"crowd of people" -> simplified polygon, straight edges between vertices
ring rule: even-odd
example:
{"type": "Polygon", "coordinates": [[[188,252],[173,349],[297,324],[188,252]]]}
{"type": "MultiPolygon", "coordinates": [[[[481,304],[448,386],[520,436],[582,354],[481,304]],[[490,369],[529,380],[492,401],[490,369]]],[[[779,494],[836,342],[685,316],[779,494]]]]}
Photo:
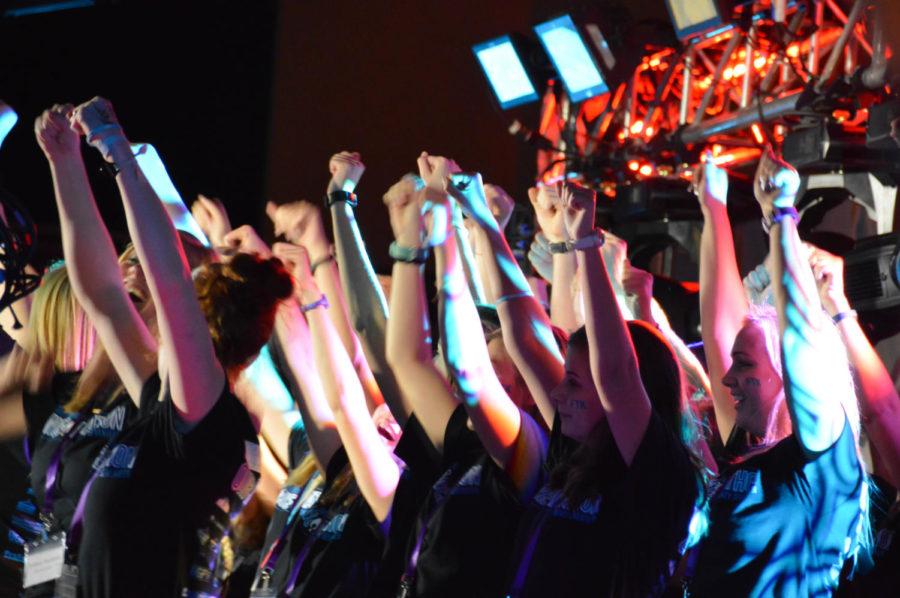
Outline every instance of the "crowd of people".
{"type": "Polygon", "coordinates": [[[355,188],[365,169],[359,153],[341,152],[331,158],[324,206],[334,227],[330,241],[320,206],[304,201],[266,207],[280,241],[269,247],[249,225],[232,228],[222,202],[201,196],[190,209],[206,240],[178,230],[142,170],[109,101],[97,97],[79,106],[55,105],[37,118],[34,134],[50,166],[61,227],[63,262],[48,269],[34,295],[16,306],[28,325],[5,328],[17,343],[2,365],[0,441],[24,439],[29,487],[2,520],[8,539],[2,562],[10,582],[0,596],[122,597],[207,596],[485,596],[877,596],[900,595],[897,490],[900,479],[900,398],[844,295],[841,259],[799,240],[795,203],[801,179],[770,150],[761,159],[753,185],[769,241],[769,258],[742,282],[727,211],[728,175],[709,159],[698,167],[693,184],[704,218],[700,252],[700,300],[704,360],[679,339],[653,295],[653,276],[629,264],[626,242],[595,226],[596,193],[569,181],[532,188],[528,195],[539,231],[529,252],[533,273],[525,274],[503,234],[514,202],[505,192],[447,158],[423,152],[383,197],[393,234],[388,297],[370,262],[356,216],[355,188]],[[118,256],[93,198],[82,155],[82,139],[101,153],[119,189],[132,243],[118,256]],[[267,459],[285,467],[271,514],[255,492],[267,459]],[[431,309],[425,272],[433,254],[437,309],[431,309]]]}

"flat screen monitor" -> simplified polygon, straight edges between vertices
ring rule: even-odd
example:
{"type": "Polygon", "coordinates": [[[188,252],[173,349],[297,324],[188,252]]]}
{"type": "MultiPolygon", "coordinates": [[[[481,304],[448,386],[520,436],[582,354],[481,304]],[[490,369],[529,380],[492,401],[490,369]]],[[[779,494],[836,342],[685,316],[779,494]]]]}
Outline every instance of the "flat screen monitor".
{"type": "Polygon", "coordinates": [[[506,109],[537,100],[538,96],[536,90],[510,37],[503,36],[475,45],[472,49],[482,68],[502,109],[506,109]]]}
{"type": "Polygon", "coordinates": [[[716,0],[666,0],[666,5],[671,17],[678,39],[685,39],[697,34],[712,30],[722,25],[723,21],[716,0]]]}
{"type": "Polygon", "coordinates": [[[537,25],[534,29],[561,78],[571,101],[578,102],[610,91],[588,48],[569,15],[564,16],[537,25]]]}

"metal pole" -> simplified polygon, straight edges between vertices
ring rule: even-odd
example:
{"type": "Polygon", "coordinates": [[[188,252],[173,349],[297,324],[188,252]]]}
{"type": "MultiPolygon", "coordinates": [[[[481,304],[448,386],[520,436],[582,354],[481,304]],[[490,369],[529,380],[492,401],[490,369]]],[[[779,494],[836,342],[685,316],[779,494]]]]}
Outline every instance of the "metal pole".
{"type": "Polygon", "coordinates": [[[684,60],[682,92],[679,115],[679,126],[687,124],[688,112],[690,104],[691,84],[693,63],[693,46],[685,54],[684,60]]]}
{"type": "Polygon", "coordinates": [[[838,62],[843,55],[843,51],[853,31],[855,25],[865,4],[866,0],[856,0],[847,18],[847,21],[837,42],[831,52],[828,60],[820,78],[814,89],[818,92],[822,90],[831,78],[833,74],[838,62]]]}
{"type": "Polygon", "coordinates": [[[823,0],[814,0],[815,4],[815,13],[814,18],[816,27],[810,38],[810,50],[808,58],[808,70],[812,75],[816,75],[819,67],[820,46],[819,45],[819,34],[824,22],[824,4],[823,0]]]}
{"type": "Polygon", "coordinates": [[[755,25],[749,32],[745,46],[745,59],[744,64],[745,68],[745,72],[742,84],[741,94],[739,106],[742,108],[746,107],[750,100],[751,87],[755,72],[753,53],[754,42],[756,31],[755,25]]]}
{"type": "Polygon", "coordinates": [[[698,121],[702,120],[715,92],[717,86],[728,63],[742,36],[736,30],[722,54],[713,77],[709,88],[706,92],[698,109],[694,117],[694,121],[698,121]]]}
{"type": "Polygon", "coordinates": [[[681,138],[682,142],[689,144],[698,143],[716,135],[726,134],[749,127],[754,123],[760,120],[760,111],[764,120],[769,120],[795,112],[797,103],[802,92],[796,93],[762,104],[761,111],[756,102],[745,108],[731,114],[716,117],[687,127],[682,131],[681,138]]]}

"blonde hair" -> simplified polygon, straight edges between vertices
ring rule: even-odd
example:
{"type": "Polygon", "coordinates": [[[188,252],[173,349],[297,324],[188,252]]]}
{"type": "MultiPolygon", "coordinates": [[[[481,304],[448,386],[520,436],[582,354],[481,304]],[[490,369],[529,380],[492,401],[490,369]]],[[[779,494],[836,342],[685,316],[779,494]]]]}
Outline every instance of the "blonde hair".
{"type": "Polygon", "coordinates": [[[29,316],[28,334],[25,341],[25,350],[53,356],[54,368],[58,371],[71,372],[83,369],[93,353],[96,341],[96,333],[86,314],[76,299],[65,266],[58,266],[49,270],[42,278],[41,283],[35,293],[29,316]]]}

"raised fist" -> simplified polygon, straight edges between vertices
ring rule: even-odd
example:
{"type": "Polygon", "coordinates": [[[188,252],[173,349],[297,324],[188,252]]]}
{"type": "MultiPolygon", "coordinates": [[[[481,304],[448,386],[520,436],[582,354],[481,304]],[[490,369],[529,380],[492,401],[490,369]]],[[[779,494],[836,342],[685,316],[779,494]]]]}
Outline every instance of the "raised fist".
{"type": "Polygon", "coordinates": [[[505,190],[499,186],[491,184],[484,184],[484,192],[488,207],[496,220],[501,230],[504,230],[512,215],[515,203],[505,190]]]}
{"type": "Polygon", "coordinates": [[[564,210],[560,197],[561,184],[543,186],[539,188],[533,187],[528,190],[528,196],[535,213],[537,224],[550,243],[558,243],[567,241],[570,237],[565,223],[564,210]]]}
{"type": "Polygon", "coordinates": [[[420,176],[424,181],[427,186],[438,191],[445,191],[447,187],[450,174],[462,172],[460,168],[453,160],[439,156],[433,156],[423,151],[417,160],[420,176]]]}
{"type": "Polygon", "coordinates": [[[80,143],[79,135],[71,128],[68,118],[73,109],[72,104],[57,104],[42,113],[35,121],[35,134],[38,143],[48,160],[74,154],[79,151],[80,143]]]}
{"type": "Polygon", "coordinates": [[[405,175],[386,192],[383,198],[385,204],[388,209],[391,226],[395,239],[399,245],[411,248],[418,248],[422,246],[424,226],[421,211],[424,186],[421,179],[413,175],[405,175]]]}
{"type": "Polygon", "coordinates": [[[824,308],[830,316],[834,317],[838,313],[849,310],[850,306],[844,291],[843,270],[844,262],[842,258],[810,244],[809,263],[813,271],[821,301],[824,308]]]}
{"type": "Polygon", "coordinates": [[[332,156],[329,162],[329,170],[331,177],[328,188],[328,193],[336,191],[341,191],[353,192],[365,170],[365,166],[361,160],[360,154],[356,152],[352,152],[342,151],[332,156]]]}
{"type": "Polygon", "coordinates": [[[716,165],[713,161],[711,152],[707,151],[704,155],[704,161],[699,164],[694,173],[692,186],[700,204],[702,210],[706,210],[710,207],[716,205],[726,206],[727,202],[728,184],[728,172],[716,165]]]}
{"type": "Polygon", "coordinates": [[[232,229],[226,209],[220,200],[216,198],[208,198],[203,195],[198,195],[197,200],[191,205],[191,212],[203,232],[207,236],[214,247],[221,247],[225,246],[224,238],[232,229]]]}
{"type": "Polygon", "coordinates": [[[237,252],[255,254],[262,258],[267,258],[271,256],[271,252],[269,248],[250,225],[243,225],[227,233],[223,238],[223,245],[237,252]]]}
{"type": "Polygon", "coordinates": [[[564,216],[566,228],[571,239],[581,239],[594,231],[594,219],[596,203],[596,195],[594,191],[572,183],[564,183],[559,200],[564,207],[564,216]]]}
{"type": "Polygon", "coordinates": [[[325,232],[320,211],[318,207],[307,201],[298,201],[278,206],[272,202],[267,202],[266,211],[274,225],[276,235],[284,235],[286,239],[292,243],[303,246],[316,260],[330,250],[328,239],[325,232]]]}
{"type": "Polygon", "coordinates": [[[762,210],[764,216],[769,216],[775,207],[792,207],[800,187],[800,176],[794,168],[776,156],[770,147],[762,155],[754,179],[754,195],[762,210]]]}
{"type": "Polygon", "coordinates": [[[96,97],[78,106],[72,112],[69,117],[72,128],[86,137],[88,143],[100,151],[105,159],[112,162],[112,145],[115,141],[128,144],[110,101],[100,97],[96,97]]]}

